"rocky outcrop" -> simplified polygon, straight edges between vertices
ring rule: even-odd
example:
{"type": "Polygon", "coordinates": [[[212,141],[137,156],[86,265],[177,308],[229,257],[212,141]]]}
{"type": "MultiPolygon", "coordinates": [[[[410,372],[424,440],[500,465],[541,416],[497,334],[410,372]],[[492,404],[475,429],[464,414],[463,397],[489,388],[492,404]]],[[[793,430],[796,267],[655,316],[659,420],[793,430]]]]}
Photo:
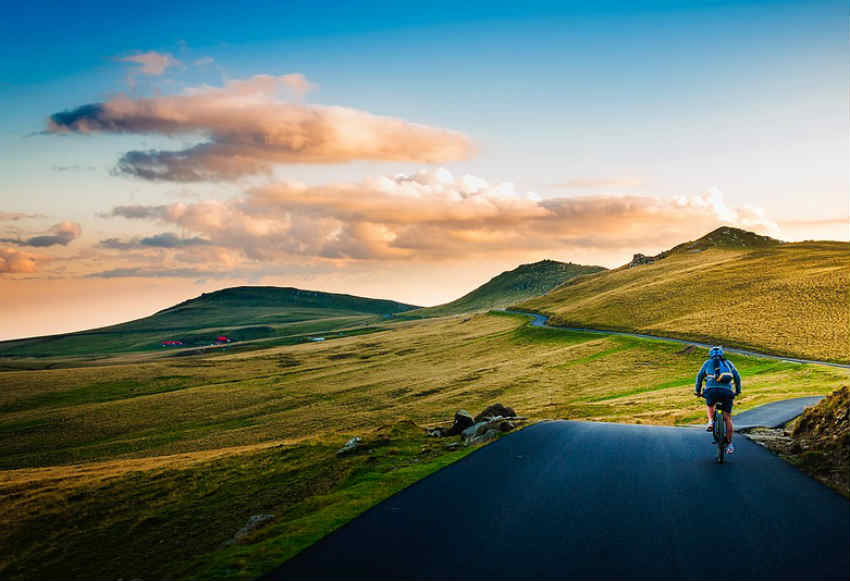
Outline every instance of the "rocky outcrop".
{"type": "Polygon", "coordinates": [[[527,419],[516,416],[515,409],[496,403],[488,406],[474,418],[464,410],[459,410],[455,413],[453,424],[450,428],[438,427],[427,430],[427,435],[431,437],[443,437],[460,435],[462,443],[467,446],[484,442],[494,439],[502,433],[513,430],[518,423],[527,419]]]}
{"type": "Polygon", "coordinates": [[[489,419],[497,417],[507,418],[516,416],[516,413],[513,408],[507,407],[499,403],[496,403],[489,406],[474,418],[474,422],[477,423],[489,419]]]}
{"type": "Polygon", "coordinates": [[[505,419],[499,416],[487,420],[479,422],[464,430],[461,434],[463,441],[466,445],[472,445],[494,439],[502,433],[512,430],[515,426],[514,422],[505,419]]]}
{"type": "Polygon", "coordinates": [[[448,431],[447,435],[455,435],[460,433],[474,423],[474,420],[470,413],[462,409],[455,413],[452,427],[448,431]]]}
{"type": "Polygon", "coordinates": [[[440,437],[458,435],[465,429],[474,424],[475,422],[471,414],[465,410],[461,409],[455,412],[453,424],[450,428],[445,428],[439,427],[428,430],[427,435],[433,437],[440,437]]]}
{"type": "Polygon", "coordinates": [[[632,260],[628,265],[629,268],[646,264],[650,264],[656,261],[656,257],[647,256],[640,253],[635,253],[632,260]]]}

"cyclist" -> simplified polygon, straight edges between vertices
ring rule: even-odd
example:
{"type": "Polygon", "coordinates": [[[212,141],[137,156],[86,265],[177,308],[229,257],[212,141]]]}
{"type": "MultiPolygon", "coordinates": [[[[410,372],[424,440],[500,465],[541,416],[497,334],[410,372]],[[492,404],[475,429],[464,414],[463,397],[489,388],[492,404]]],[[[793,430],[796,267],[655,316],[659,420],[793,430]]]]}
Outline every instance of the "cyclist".
{"type": "Polygon", "coordinates": [[[705,397],[708,420],[706,431],[712,432],[713,428],[713,418],[715,406],[719,406],[725,422],[728,447],[727,454],[734,454],[734,447],[732,443],[733,427],[731,416],[733,400],[741,391],[741,377],[732,362],[726,359],[721,346],[713,346],[709,352],[709,358],[702,366],[696,378],[695,393],[696,397],[705,397]],[[702,393],[702,386],[704,379],[706,383],[706,389],[702,393]]]}

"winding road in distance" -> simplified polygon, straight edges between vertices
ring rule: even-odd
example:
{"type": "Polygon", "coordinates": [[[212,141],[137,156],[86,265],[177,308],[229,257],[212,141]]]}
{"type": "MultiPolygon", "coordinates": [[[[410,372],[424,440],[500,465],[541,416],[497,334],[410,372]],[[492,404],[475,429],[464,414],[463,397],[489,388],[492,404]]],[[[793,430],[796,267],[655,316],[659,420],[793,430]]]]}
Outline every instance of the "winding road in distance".
{"type": "MultiPolygon", "coordinates": [[[[687,345],[693,345],[710,349],[712,345],[691,340],[619,331],[604,330],[576,327],[553,326],[548,324],[548,316],[530,312],[511,310],[505,310],[502,312],[528,316],[533,318],[529,325],[536,327],[544,327],[555,330],[574,331],[605,335],[616,335],[664,341],[687,345]]],[[[796,358],[762,353],[749,350],[728,347],[724,347],[725,352],[783,361],[798,363],[824,365],[841,368],[850,369],[850,364],[796,358]]]]}

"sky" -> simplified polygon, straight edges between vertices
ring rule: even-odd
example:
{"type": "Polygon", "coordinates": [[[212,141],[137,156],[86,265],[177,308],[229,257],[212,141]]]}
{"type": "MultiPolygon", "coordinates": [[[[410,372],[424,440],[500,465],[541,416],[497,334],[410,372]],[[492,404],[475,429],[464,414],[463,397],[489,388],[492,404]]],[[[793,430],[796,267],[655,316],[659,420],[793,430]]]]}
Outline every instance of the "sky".
{"type": "Polygon", "coordinates": [[[636,253],[653,254],[726,224],[789,240],[850,238],[848,191],[848,19],[846,1],[603,2],[432,2],[410,5],[392,2],[281,2],[15,3],[0,26],[0,340],[78,330],[135,319],[204,292],[236,285],[280,285],[393,299],[427,307],[455,299],[504,270],[546,258],[616,268],[636,253]]]}

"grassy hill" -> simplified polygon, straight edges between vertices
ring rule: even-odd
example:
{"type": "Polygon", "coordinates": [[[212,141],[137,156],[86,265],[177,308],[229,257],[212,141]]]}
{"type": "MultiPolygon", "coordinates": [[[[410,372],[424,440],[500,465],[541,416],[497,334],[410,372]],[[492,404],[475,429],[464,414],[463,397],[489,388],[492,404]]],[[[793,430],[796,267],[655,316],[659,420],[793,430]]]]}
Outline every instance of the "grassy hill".
{"type": "Polygon", "coordinates": [[[850,292],[850,244],[841,242],[814,242],[786,243],[725,226],[697,240],[683,244],[649,259],[649,263],[630,265],[569,281],[544,296],[521,303],[517,307],[550,315],[552,324],[641,332],[752,348],[777,354],[843,362],[850,360],[850,317],[847,312],[850,292]]]}
{"type": "Polygon", "coordinates": [[[309,334],[325,333],[344,328],[376,321],[395,313],[418,308],[393,301],[285,287],[242,286],[207,293],[158,312],[151,316],[122,324],[81,332],[0,342],[0,357],[86,356],[161,349],[161,341],[180,341],[183,347],[197,347],[209,345],[221,334],[237,342],[269,338],[301,338],[309,334]]]}
{"type": "MultiPolygon", "coordinates": [[[[483,314],[469,317],[395,322],[375,334],[235,353],[221,352],[104,366],[0,373],[0,578],[12,581],[35,579],[254,579],[379,501],[472,450],[446,448],[446,439],[426,438],[420,427],[450,419],[458,407],[476,413],[497,400],[533,419],[563,418],[671,425],[700,421],[705,411],[692,394],[693,375],[705,356],[705,350],[648,340],[528,327],[526,317],[483,314]],[[274,514],[268,525],[234,544],[227,544],[252,515],[274,514]],[[334,452],[352,436],[364,438],[362,452],[341,458],[334,452]]],[[[779,399],[829,393],[847,381],[845,370],[739,356],[735,359],[746,385],[735,409],[745,409],[779,399]]]]}
{"type": "Polygon", "coordinates": [[[680,244],[671,249],[660,254],[657,258],[662,258],[674,254],[685,252],[696,252],[712,248],[745,249],[769,248],[782,244],[782,241],[737,228],[722,226],[698,239],[680,244]]]}
{"type": "MultiPolygon", "coordinates": [[[[412,306],[310,291],[242,287],[204,295],[137,321],[85,333],[41,339],[45,351],[90,348],[147,348],[163,339],[240,332],[265,326],[278,334],[243,351],[188,349],[185,356],[152,358],[145,353],[120,354],[102,361],[79,361],[74,367],[0,372],[0,579],[255,579],[388,496],[470,452],[471,448],[447,448],[445,439],[427,438],[421,427],[449,420],[458,407],[475,413],[497,401],[532,419],[558,418],[674,425],[702,421],[704,410],[692,394],[692,381],[706,350],[645,339],[528,327],[526,317],[497,313],[454,318],[385,321],[368,336],[338,336],[338,329],[358,329],[412,306]],[[234,536],[253,515],[274,515],[264,526],[235,541],[234,536]],[[353,435],[364,438],[359,452],[339,457],[336,450],[353,435]],[[301,340],[321,326],[337,330],[322,343],[301,340]]],[[[576,277],[531,303],[559,298],[569,316],[598,317],[610,327],[641,323],[680,328],[663,334],[724,331],[739,341],[763,340],[774,327],[795,337],[814,337],[812,345],[831,345],[823,328],[836,334],[836,352],[847,348],[848,243],[765,243],[757,247],[717,236],[649,258],[654,262],[576,277]]],[[[738,411],[781,399],[830,393],[847,382],[847,370],[741,356],[734,357],[746,388],[735,404],[738,411]]]]}
{"type": "Polygon", "coordinates": [[[602,267],[583,265],[547,260],[521,265],[513,270],[504,272],[457,300],[442,305],[403,312],[401,316],[405,318],[419,318],[434,317],[488,310],[496,308],[502,308],[530,298],[542,295],[564,282],[577,276],[606,270],[602,267]]]}

